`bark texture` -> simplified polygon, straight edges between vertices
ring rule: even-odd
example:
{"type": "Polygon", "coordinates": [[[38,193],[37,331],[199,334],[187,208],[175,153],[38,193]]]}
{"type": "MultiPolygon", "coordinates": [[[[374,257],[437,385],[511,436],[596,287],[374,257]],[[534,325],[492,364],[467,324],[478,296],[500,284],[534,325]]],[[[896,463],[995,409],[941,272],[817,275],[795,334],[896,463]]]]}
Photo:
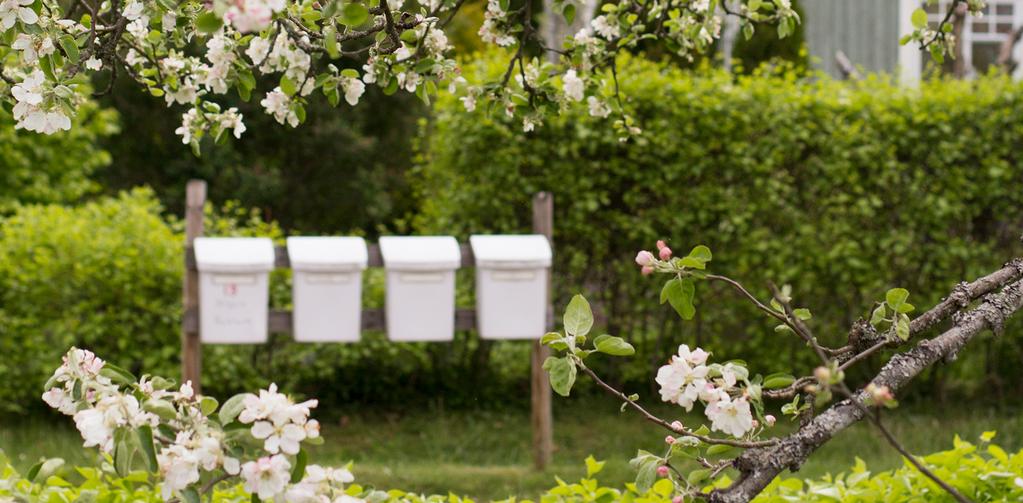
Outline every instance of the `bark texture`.
{"type": "MultiPolygon", "coordinates": [[[[942,360],[951,361],[970,340],[987,329],[999,333],[1005,320],[1023,306],[1023,281],[1019,280],[1020,268],[1017,261],[978,281],[987,280],[977,287],[990,288],[995,279],[1008,277],[1017,278],[1000,292],[990,294],[974,309],[955,316],[952,328],[931,339],[922,340],[913,348],[891,358],[871,382],[879,386],[888,386],[893,392],[900,389],[926,368],[942,360]]],[[[750,501],[784,470],[797,470],[813,452],[842,430],[864,418],[863,411],[848,399],[835,404],[811,420],[797,431],[783,438],[774,446],[749,449],[735,460],[735,466],[740,472],[738,479],[728,488],[715,491],[707,496],[709,501],[717,503],[734,503],[750,501]]],[[[974,284],[962,284],[943,302],[914,322],[920,328],[929,327],[948,316],[969,297],[969,287],[974,284]]],[[[866,394],[862,390],[855,395],[855,399],[866,405],[866,394]]]]}

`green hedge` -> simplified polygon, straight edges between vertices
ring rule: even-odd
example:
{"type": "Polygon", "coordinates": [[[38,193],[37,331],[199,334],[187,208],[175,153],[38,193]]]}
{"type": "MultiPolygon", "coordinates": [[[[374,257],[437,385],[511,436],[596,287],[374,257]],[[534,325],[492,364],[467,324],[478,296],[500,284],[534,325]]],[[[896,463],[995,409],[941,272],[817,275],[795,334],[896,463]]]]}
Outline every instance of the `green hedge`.
{"type": "Polygon", "coordinates": [[[84,103],[78,115],[73,118],[71,131],[48,135],[14,129],[15,122],[5,101],[4,106],[0,106],[0,214],[8,214],[20,203],[60,203],[73,202],[85,195],[98,191],[100,187],[90,176],[97,170],[110,164],[111,156],[97,144],[100,140],[117,132],[117,113],[100,108],[91,102],[84,103]]]}
{"type": "MultiPolygon", "coordinates": [[[[810,366],[812,357],[790,338],[778,335],[731,291],[709,287],[697,295],[701,304],[697,321],[683,324],[659,304],[656,281],[640,277],[632,257],[661,237],[683,253],[696,244],[708,244],[715,252],[712,269],[740,279],[762,297],[769,296],[768,283],[791,284],[798,304],[812,308],[818,333],[828,343],[838,343],[853,320],[865,314],[889,287],[908,287],[916,306],[931,306],[958,281],[992,270],[1023,250],[1018,240],[1023,229],[1023,85],[997,76],[969,82],[935,81],[904,90],[881,76],[850,84],[782,68],[738,77],[705,67],[693,74],[635,58],[620,61],[619,72],[627,106],[645,132],[636,139],[622,144],[607,120],[588,117],[584,106],[573,109],[527,135],[499,111],[467,113],[455,97],[443,97],[436,105],[435,119],[423,127],[415,185],[421,200],[420,229],[439,232],[528,231],[530,194],[543,189],[555,193],[556,278],[561,305],[573,291],[584,291],[606,315],[610,332],[632,339],[640,354],[635,364],[623,369],[625,378],[648,387],[650,373],[680,342],[702,344],[726,358],[747,358],[759,372],[788,370],[794,358],[810,366]]],[[[946,377],[985,376],[1008,395],[1023,382],[1019,365],[1023,352],[1019,337],[1005,337],[964,351],[966,361],[928,376],[927,383],[948,383],[946,377]]],[[[484,57],[466,76],[502,72],[506,61],[484,57]]],[[[1019,323],[1012,324],[1009,335],[1019,335],[1019,323]]]]}

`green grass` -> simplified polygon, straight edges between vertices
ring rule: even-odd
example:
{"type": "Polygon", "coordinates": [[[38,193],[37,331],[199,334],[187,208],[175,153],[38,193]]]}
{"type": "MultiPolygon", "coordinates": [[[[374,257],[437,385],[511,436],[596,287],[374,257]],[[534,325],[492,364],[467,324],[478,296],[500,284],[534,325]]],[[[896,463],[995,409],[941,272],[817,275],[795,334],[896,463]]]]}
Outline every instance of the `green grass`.
{"type": "MultiPolygon", "coordinates": [[[[634,477],[627,462],[637,449],[661,450],[665,433],[628,412],[621,414],[614,403],[606,401],[567,402],[555,401],[555,452],[553,465],[541,473],[531,469],[529,420],[527,412],[449,411],[418,410],[402,414],[366,412],[349,414],[322,428],[327,442],[311,451],[312,461],[324,464],[340,464],[354,460],[356,479],[365,484],[428,493],[457,493],[485,500],[510,496],[533,496],[554,485],[554,474],[571,481],[583,475],[583,459],[590,454],[608,462],[600,479],[607,485],[620,485],[634,477]]],[[[963,408],[923,413],[908,408],[890,413],[885,422],[911,451],[922,454],[949,448],[954,433],[973,440],[984,430],[998,430],[997,442],[1008,450],[1023,449],[1023,421],[1016,410],[970,410],[963,408]]],[[[43,456],[60,456],[73,463],[93,463],[96,457],[78,448],[81,442],[70,420],[42,423],[38,422],[0,425],[0,449],[5,450],[21,471],[43,456]]],[[[874,471],[896,467],[903,461],[867,424],[859,424],[835,438],[809,460],[797,476],[806,478],[842,471],[852,464],[856,456],[863,458],[874,471]]],[[[657,407],[656,412],[669,416],[678,409],[657,407]]],[[[778,429],[784,431],[793,426],[779,423],[778,429]]]]}

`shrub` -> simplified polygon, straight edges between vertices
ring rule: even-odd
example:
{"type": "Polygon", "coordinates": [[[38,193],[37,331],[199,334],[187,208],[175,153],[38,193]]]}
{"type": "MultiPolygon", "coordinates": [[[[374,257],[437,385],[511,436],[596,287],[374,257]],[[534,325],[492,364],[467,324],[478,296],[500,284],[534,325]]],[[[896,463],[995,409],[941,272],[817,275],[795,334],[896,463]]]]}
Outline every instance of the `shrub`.
{"type": "Polygon", "coordinates": [[[58,361],[66,348],[75,344],[113,355],[137,368],[173,375],[177,375],[177,329],[180,295],[181,240],[162,220],[159,207],[149,190],[139,190],[73,208],[54,205],[20,207],[12,216],[0,221],[0,355],[0,411],[19,411],[28,404],[37,404],[40,386],[50,374],[52,362],[58,361]]]}
{"type": "MultiPolygon", "coordinates": [[[[826,343],[842,339],[848,327],[891,287],[908,287],[923,310],[960,280],[970,279],[1021,252],[1023,159],[1018,148],[1023,110],[1023,85],[997,75],[966,82],[941,80],[923,83],[919,90],[901,88],[882,75],[859,82],[840,82],[783,68],[738,77],[704,67],[694,74],[638,59],[623,58],[620,63],[621,86],[644,133],[633,141],[621,143],[608,121],[574,108],[527,135],[498,110],[468,113],[454,96],[437,100],[435,119],[423,128],[415,186],[421,200],[418,228],[430,232],[528,232],[530,199],[534,191],[549,190],[555,195],[556,280],[559,306],[573,293],[583,290],[606,316],[611,334],[627,335],[643,358],[623,370],[625,378],[644,383],[658,357],[683,341],[716,350],[724,357],[775,361],[783,371],[799,351],[798,344],[771,336],[771,326],[743,324],[750,314],[723,289],[708,291],[697,322],[683,326],[662,310],[631,262],[638,248],[665,236],[679,239],[678,245],[701,243],[730,252],[716,267],[731,271],[762,298],[769,296],[768,281],[791,284],[815,315],[826,343]]],[[[932,374],[932,384],[952,375],[990,378],[956,381],[962,387],[992,384],[1004,394],[1023,381],[1023,374],[1011,362],[1023,357],[1023,346],[1017,336],[985,340],[986,350],[968,352],[966,364],[932,374]]],[[[466,69],[466,76],[503,71],[506,61],[482,58],[480,64],[466,69]]],[[[1018,321],[1008,331],[1020,333],[1018,321]]]]}
{"type": "Polygon", "coordinates": [[[90,177],[96,170],[111,163],[110,155],[97,144],[99,140],[117,132],[117,115],[112,111],[101,109],[92,103],[85,103],[75,118],[71,130],[50,136],[45,136],[15,129],[13,119],[8,110],[0,107],[0,214],[10,213],[18,203],[53,203],[77,201],[82,196],[98,190],[99,186],[90,177]]]}
{"type": "MultiPolygon", "coordinates": [[[[861,459],[848,472],[815,480],[792,478],[775,480],[754,502],[759,503],[812,502],[940,502],[953,500],[932,482],[909,465],[873,475],[861,459]]],[[[968,497],[977,502],[1018,501],[1023,497],[1023,450],[1011,455],[995,444],[982,440],[979,446],[955,438],[953,449],[928,455],[923,458],[932,469],[968,497]]],[[[79,468],[72,474],[70,469],[59,466],[51,473],[36,474],[35,481],[17,474],[0,451],[0,498],[15,494],[28,494],[40,501],[75,501],[86,492],[95,499],[88,500],[118,502],[161,501],[159,490],[141,483],[137,475],[122,477],[94,468],[79,468]]],[[[639,494],[632,483],[623,490],[600,485],[596,478],[603,464],[591,459],[587,463],[587,477],[577,483],[559,481],[557,485],[542,495],[539,502],[572,502],[643,501],[650,503],[666,503],[671,501],[670,484],[655,484],[646,494],[639,494]]],[[[420,495],[392,489],[386,493],[376,492],[371,501],[424,503],[441,502],[469,503],[473,500],[452,495],[420,495]]],[[[215,491],[213,501],[219,503],[251,501],[241,485],[224,485],[215,491]]],[[[373,489],[357,485],[348,486],[348,494],[373,494],[373,489]]],[[[508,499],[508,503],[530,500],[508,499]]]]}

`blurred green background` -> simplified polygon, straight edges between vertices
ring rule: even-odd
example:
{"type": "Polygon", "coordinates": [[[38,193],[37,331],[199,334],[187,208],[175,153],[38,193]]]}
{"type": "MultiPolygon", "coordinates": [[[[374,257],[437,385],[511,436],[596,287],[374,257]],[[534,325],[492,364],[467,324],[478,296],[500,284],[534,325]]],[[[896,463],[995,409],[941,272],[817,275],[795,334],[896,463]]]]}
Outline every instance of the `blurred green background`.
{"type": "MultiPolygon", "coordinates": [[[[858,82],[837,81],[809,70],[801,36],[779,42],[769,31],[739,45],[739,65],[727,73],[713,55],[693,63],[672,61],[655,52],[623,57],[621,86],[644,134],[623,144],[607,122],[575,109],[528,134],[502,117],[467,112],[453,96],[441,96],[430,108],[404,94],[386,97],[371,86],[359,107],[335,109],[311,102],[307,123],[294,130],[279,126],[252,103],[237,102],[249,128],[241,140],[206,146],[198,158],[173,134],[180,116],[127,84],[80,114],[72,131],[47,138],[14,130],[8,113],[0,109],[0,418],[0,447],[32,461],[46,448],[78,442],[39,398],[43,384],[69,345],[84,347],[135,372],[178,376],[184,186],[190,178],[209,182],[206,234],[264,236],[335,234],[446,233],[464,240],[473,233],[530,231],[530,197],[540,190],[555,194],[555,302],[560,310],[573,293],[584,293],[594,302],[606,330],[635,344],[636,357],[596,365],[609,381],[655,402],[654,372],[680,343],[701,345],[723,359],[746,359],[755,373],[811,372],[814,359],[792,338],[783,337],[730,291],[701,284],[697,319],[684,323],[658,303],[658,282],[640,276],[631,258],[661,237],[679,252],[704,243],[716,253],[711,269],[739,279],[764,298],[770,282],[792,285],[796,302],[814,311],[813,325],[826,344],[840,344],[847,328],[891,287],[905,287],[921,311],[934,304],[959,281],[972,279],[1021,254],[1023,225],[1023,85],[997,74],[966,81],[935,78],[912,90],[896,86],[890,76],[875,75],[858,82]]],[[[580,471],[586,452],[614,459],[612,476],[626,480],[628,456],[657,438],[635,418],[618,416],[584,380],[569,399],[556,399],[558,456],[551,472],[527,475],[528,343],[483,341],[467,332],[444,344],[391,343],[381,333],[367,333],[359,344],[298,344],[278,333],[266,345],[203,347],[203,390],[220,398],[275,382],[291,394],[320,398],[319,416],[338,440],[319,453],[323,460],[359,459],[374,482],[492,496],[549,485],[550,473],[580,471]],[[409,455],[407,471],[386,453],[409,455]],[[610,450],[595,432],[613,431],[610,450]]],[[[1015,319],[999,337],[988,334],[971,343],[954,363],[929,368],[904,394],[897,424],[916,449],[941,449],[955,431],[1001,429],[1004,446],[1018,448],[1023,431],[1017,415],[1023,378],[1023,323],[1015,319]]],[[[813,475],[851,465],[850,447],[874,440],[859,429],[806,469],[813,475]]],[[[480,5],[470,4],[467,19],[451,33],[464,54],[480,48],[474,34],[480,5]]],[[[463,70],[470,80],[502,69],[501,55],[477,53],[463,70]]],[[[384,283],[379,270],[366,273],[365,305],[381,306],[384,283]]],[[[272,304],[286,308],[290,301],[289,273],[277,271],[272,282],[272,304]]],[[[472,272],[459,275],[459,304],[472,305],[472,272]]],[[[895,466],[897,458],[876,443],[873,456],[882,467],[895,466]]],[[[851,371],[853,380],[868,376],[883,360],[879,356],[851,371]]]]}

